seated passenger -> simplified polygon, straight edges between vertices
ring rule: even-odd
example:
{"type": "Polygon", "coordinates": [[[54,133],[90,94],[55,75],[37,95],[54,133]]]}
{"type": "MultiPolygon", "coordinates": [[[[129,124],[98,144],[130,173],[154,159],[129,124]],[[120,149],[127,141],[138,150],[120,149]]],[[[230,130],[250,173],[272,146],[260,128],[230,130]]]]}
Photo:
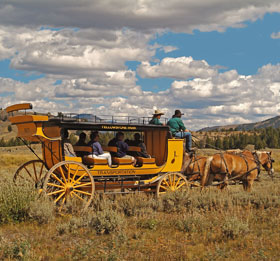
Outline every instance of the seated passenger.
{"type": "Polygon", "coordinates": [[[82,133],[80,133],[78,142],[74,145],[76,146],[88,146],[86,142],[86,135],[83,131],[82,133]]]}
{"type": "Polygon", "coordinates": [[[119,132],[115,135],[117,136],[110,141],[109,140],[108,146],[112,146],[117,147],[117,153],[113,154],[115,156],[121,158],[127,158],[131,159],[134,165],[135,165],[136,161],[134,157],[130,155],[127,155],[128,148],[128,144],[123,141],[124,137],[124,133],[123,132],[119,132]]]}
{"type": "Polygon", "coordinates": [[[62,129],[61,132],[62,139],[64,152],[64,155],[70,157],[76,157],[76,155],[74,151],[73,146],[68,138],[69,134],[68,130],[64,129],[62,129]]]}
{"type": "MultiPolygon", "coordinates": [[[[80,133],[78,142],[74,145],[77,146],[88,146],[86,142],[85,143],[86,138],[86,134],[83,132],[81,133],[80,133]]],[[[76,154],[79,157],[87,156],[90,153],[83,151],[77,151],[76,154]]]]}
{"type": "Polygon", "coordinates": [[[175,110],[175,113],[172,118],[168,121],[167,125],[168,125],[173,136],[173,137],[182,138],[182,139],[185,138],[185,147],[186,152],[190,152],[191,151],[192,141],[192,137],[190,132],[186,128],[184,125],[184,124],[181,119],[182,114],[183,115],[180,110],[175,110]]]}
{"type": "Polygon", "coordinates": [[[91,146],[93,150],[93,153],[87,156],[97,159],[107,159],[108,163],[108,164],[111,168],[112,162],[112,161],[110,153],[106,152],[104,154],[104,152],[98,140],[99,140],[99,136],[98,132],[92,132],[90,136],[90,140],[88,144],[88,146],[91,146]]]}
{"type": "Polygon", "coordinates": [[[160,110],[155,110],[155,114],[154,112],[153,117],[150,121],[149,124],[159,125],[163,125],[164,124],[160,122],[161,115],[163,115],[165,114],[159,111],[160,110]]]}
{"type": "Polygon", "coordinates": [[[147,152],[146,146],[142,140],[141,141],[141,137],[139,133],[135,133],[134,136],[134,140],[129,141],[129,145],[132,146],[140,147],[141,148],[141,152],[136,151],[131,153],[134,153],[131,155],[138,157],[151,158],[151,157],[147,152]]]}

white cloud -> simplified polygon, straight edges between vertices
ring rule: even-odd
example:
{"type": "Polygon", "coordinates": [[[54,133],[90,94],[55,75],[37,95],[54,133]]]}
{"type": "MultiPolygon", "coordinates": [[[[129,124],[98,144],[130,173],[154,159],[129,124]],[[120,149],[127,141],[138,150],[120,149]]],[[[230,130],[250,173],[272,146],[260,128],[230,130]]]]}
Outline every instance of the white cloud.
{"type": "Polygon", "coordinates": [[[275,33],[274,31],[271,35],[271,38],[274,39],[280,39],[280,32],[275,33]]]}
{"type": "Polygon", "coordinates": [[[146,61],[141,63],[137,69],[137,73],[143,78],[154,78],[165,77],[179,79],[186,79],[194,77],[203,78],[207,78],[213,76],[217,74],[217,70],[210,66],[209,66],[207,62],[203,60],[199,61],[195,60],[191,57],[180,57],[176,58],[164,58],[159,64],[153,65],[146,61]]]}
{"type": "MultiPolygon", "coordinates": [[[[24,83],[6,78],[0,78],[0,96],[1,108],[19,102],[32,102],[36,111],[51,112],[86,112],[100,115],[109,114],[127,114],[143,116],[151,116],[155,107],[165,111],[167,117],[171,117],[175,109],[180,108],[185,112],[185,121],[190,129],[221,124],[242,123],[262,119],[279,113],[280,65],[264,65],[256,75],[246,76],[240,75],[234,69],[220,74],[216,66],[212,66],[203,60],[195,60],[191,57],[164,58],[160,61],[151,63],[157,50],[167,53],[177,50],[175,46],[150,45],[149,43],[157,34],[171,30],[177,32],[191,32],[195,29],[206,31],[216,30],[222,31],[229,27],[240,27],[244,21],[258,19],[268,12],[280,12],[279,0],[208,0],[186,1],[176,0],[172,1],[146,0],[131,1],[127,0],[113,1],[99,1],[85,0],[81,2],[70,0],[27,0],[29,1],[13,0],[0,3],[0,60],[11,57],[11,67],[29,72],[37,72],[46,74],[44,78],[24,83]],[[168,77],[174,79],[169,89],[157,93],[144,91],[137,84],[137,76],[136,72],[128,69],[126,65],[128,61],[140,62],[137,72],[140,76],[146,78],[168,77]],[[58,31],[51,30],[47,27],[61,27],[58,31]],[[61,84],[55,85],[57,79],[62,80],[61,84]],[[42,26],[46,29],[39,30],[42,26]]],[[[271,38],[279,38],[279,33],[272,33],[271,38]]]]}
{"type": "Polygon", "coordinates": [[[59,31],[43,30],[38,31],[25,28],[0,27],[0,47],[0,57],[11,57],[11,67],[15,69],[30,71],[36,71],[41,73],[52,74],[66,77],[68,76],[87,77],[102,73],[109,71],[116,71],[126,69],[126,61],[138,61],[149,60],[155,53],[155,49],[149,47],[148,42],[153,35],[134,32],[129,30],[111,31],[104,32],[91,29],[75,31],[68,29],[64,29],[59,31]]]}

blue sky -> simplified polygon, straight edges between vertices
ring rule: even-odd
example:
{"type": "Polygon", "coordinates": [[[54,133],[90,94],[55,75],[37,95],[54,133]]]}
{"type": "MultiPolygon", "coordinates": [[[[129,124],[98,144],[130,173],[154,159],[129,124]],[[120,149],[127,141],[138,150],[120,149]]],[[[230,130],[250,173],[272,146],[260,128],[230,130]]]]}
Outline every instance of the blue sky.
{"type": "MultiPolygon", "coordinates": [[[[279,53],[280,45],[280,40],[271,38],[271,33],[279,31],[280,26],[280,16],[277,12],[272,14],[267,14],[262,18],[254,22],[248,21],[244,21],[244,27],[240,28],[229,28],[224,32],[201,32],[197,30],[190,34],[169,32],[162,35],[151,41],[151,44],[156,43],[164,45],[169,45],[176,46],[178,49],[168,54],[169,57],[191,56],[197,60],[205,60],[212,66],[216,65],[221,67],[220,71],[230,70],[232,69],[237,70],[239,74],[248,75],[256,74],[259,68],[269,63],[276,64],[280,62],[280,57],[279,53]]],[[[168,89],[172,80],[167,78],[153,79],[142,79],[138,77],[138,83],[142,86],[144,90],[158,91],[168,89]]],[[[160,49],[156,54],[155,58],[162,59],[167,55],[160,49]]],[[[128,68],[135,68],[135,65],[128,68]]]]}
{"type": "Polygon", "coordinates": [[[64,0],[43,2],[16,0],[8,5],[0,2],[0,97],[1,107],[20,102],[31,102],[40,110],[89,113],[98,114],[127,114],[143,116],[151,115],[155,109],[162,109],[169,118],[175,109],[182,109],[185,113],[184,121],[194,129],[214,125],[242,123],[262,120],[280,114],[280,69],[279,58],[280,36],[280,5],[277,0],[258,1],[250,0],[239,1],[223,0],[201,0],[184,2],[173,0],[163,4],[158,0],[143,0],[132,3],[125,0],[105,2],[86,0],[81,3],[68,2],[64,0]],[[31,10],[36,4],[36,14],[31,10]],[[51,20],[47,14],[52,14],[51,20]]]}

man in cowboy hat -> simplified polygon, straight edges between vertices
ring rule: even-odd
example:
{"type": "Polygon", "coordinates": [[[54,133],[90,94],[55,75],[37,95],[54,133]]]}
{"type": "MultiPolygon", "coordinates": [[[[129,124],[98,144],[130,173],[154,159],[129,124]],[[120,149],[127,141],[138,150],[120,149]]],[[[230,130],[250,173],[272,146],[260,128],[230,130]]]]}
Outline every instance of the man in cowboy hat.
{"type": "Polygon", "coordinates": [[[175,112],[173,116],[167,123],[167,124],[170,128],[171,134],[172,132],[173,137],[181,138],[185,138],[186,153],[191,151],[192,141],[192,137],[190,132],[186,128],[184,125],[184,124],[181,119],[182,114],[183,115],[180,110],[175,110],[175,112]]]}
{"type": "Polygon", "coordinates": [[[161,115],[164,115],[164,113],[159,110],[155,110],[155,114],[154,112],[153,117],[150,121],[149,124],[159,125],[163,125],[164,124],[160,122],[161,115]]]}

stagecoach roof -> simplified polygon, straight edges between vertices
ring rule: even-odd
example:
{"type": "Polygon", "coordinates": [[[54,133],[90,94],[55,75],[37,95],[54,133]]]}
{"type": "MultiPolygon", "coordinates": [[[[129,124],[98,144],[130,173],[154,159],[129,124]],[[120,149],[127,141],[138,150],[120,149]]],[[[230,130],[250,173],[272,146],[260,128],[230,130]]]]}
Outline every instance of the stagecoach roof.
{"type": "Polygon", "coordinates": [[[46,125],[51,126],[59,126],[60,128],[64,128],[70,130],[87,130],[110,131],[134,131],[157,130],[169,131],[169,127],[162,125],[154,125],[148,123],[147,119],[141,118],[134,118],[123,122],[115,120],[109,122],[105,120],[90,121],[86,121],[78,119],[68,118],[50,118],[48,122],[45,122],[46,125]]]}

